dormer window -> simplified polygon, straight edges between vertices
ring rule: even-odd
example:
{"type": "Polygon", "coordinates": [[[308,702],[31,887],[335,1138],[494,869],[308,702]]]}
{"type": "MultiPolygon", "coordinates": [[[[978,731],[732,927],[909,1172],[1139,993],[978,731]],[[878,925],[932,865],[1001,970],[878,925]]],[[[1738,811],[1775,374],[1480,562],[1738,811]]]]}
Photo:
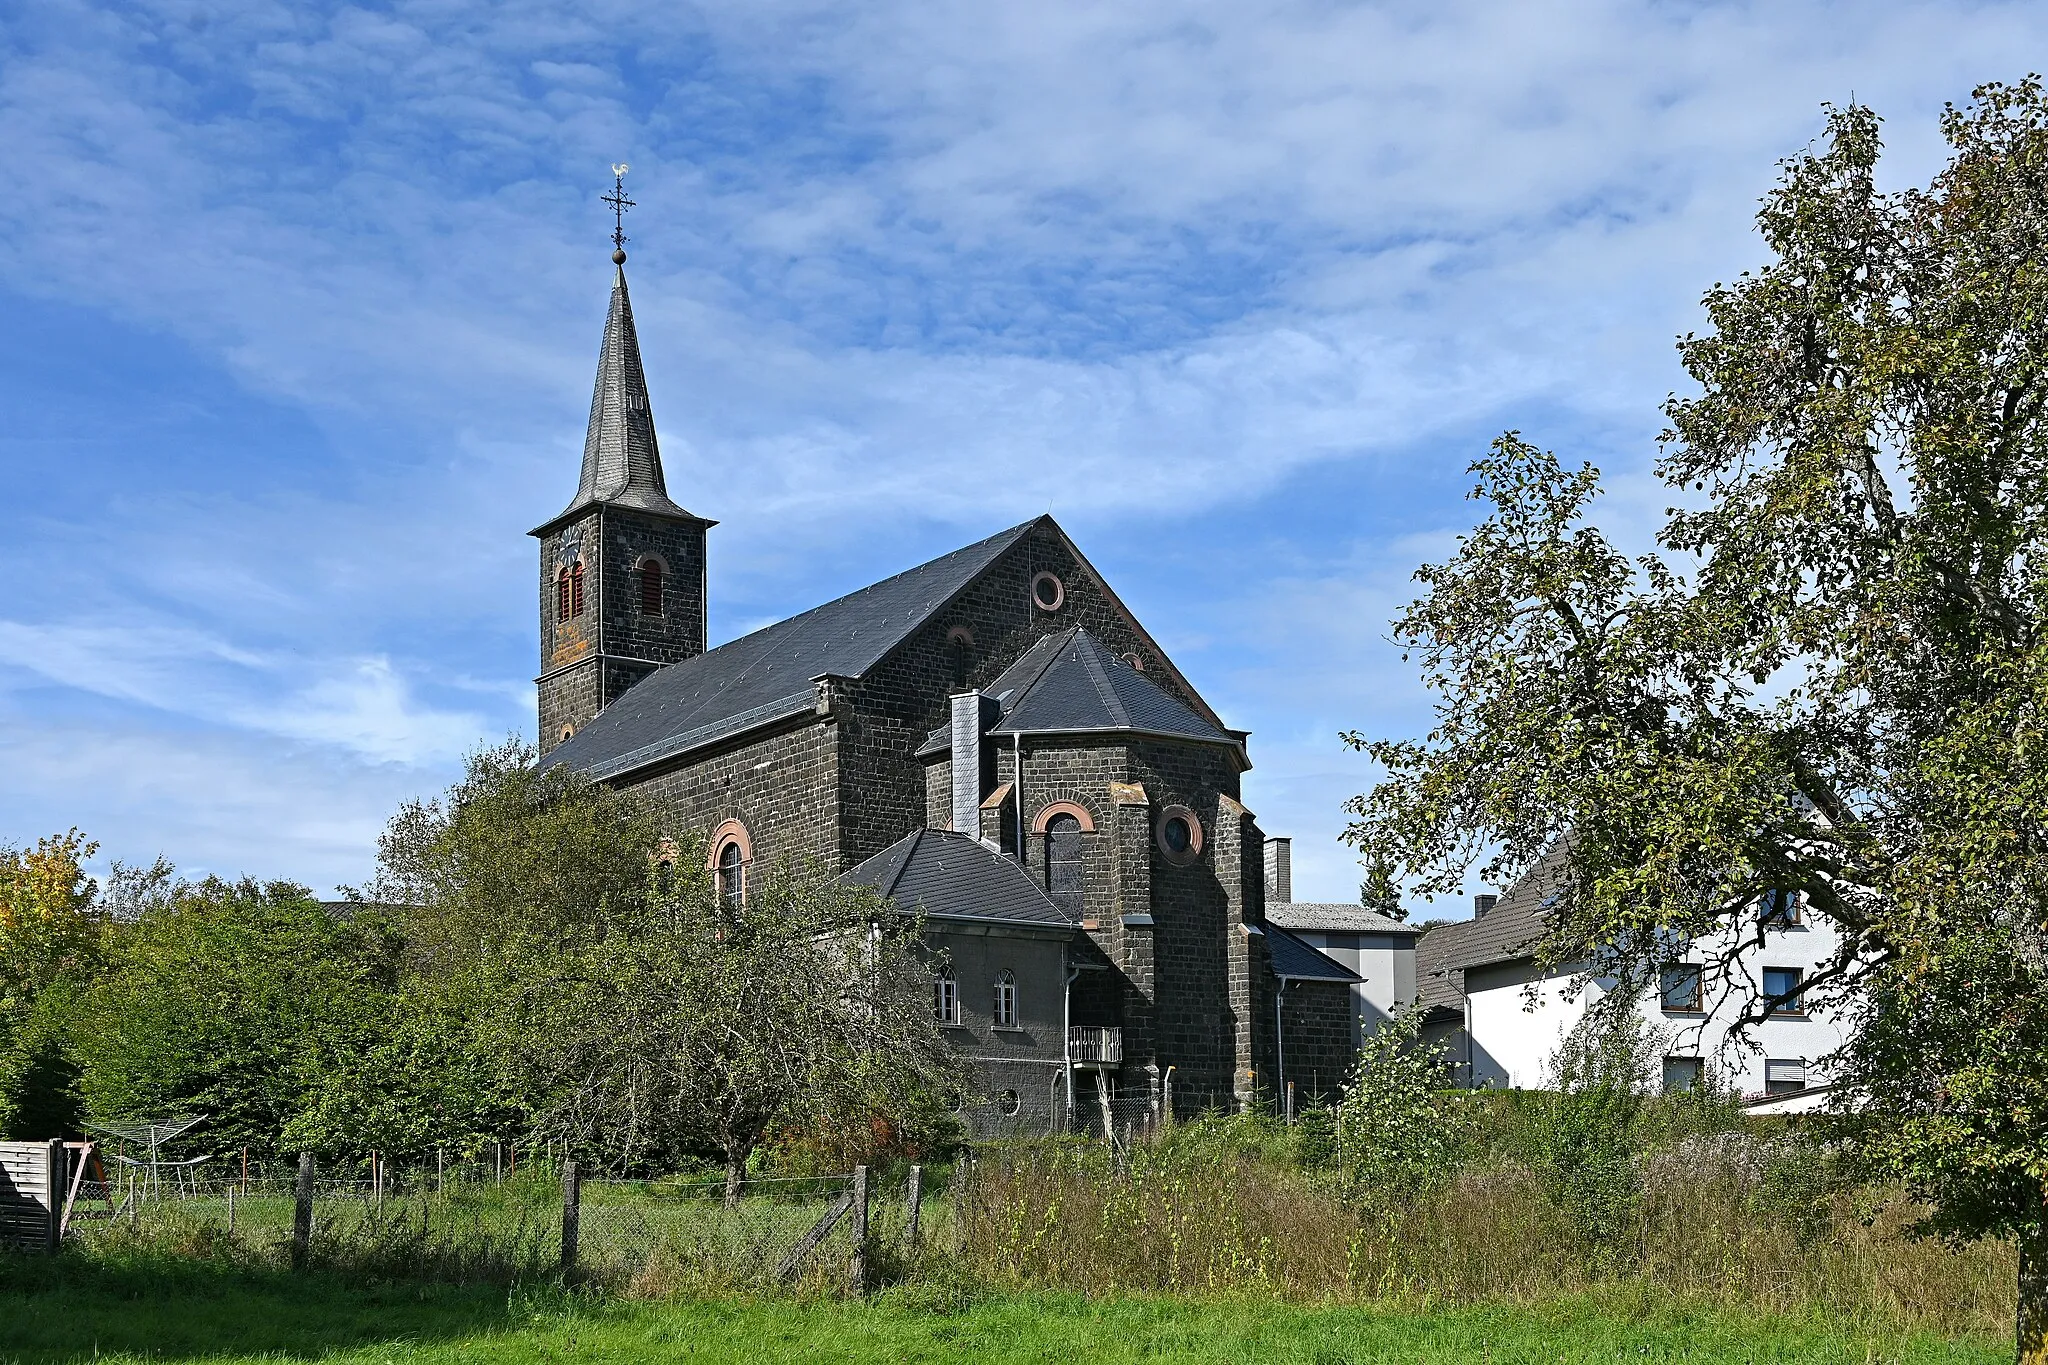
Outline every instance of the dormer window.
{"type": "Polygon", "coordinates": [[[649,556],[642,559],[638,567],[639,587],[639,610],[642,615],[661,616],[663,612],[664,566],[658,558],[649,556]]]}

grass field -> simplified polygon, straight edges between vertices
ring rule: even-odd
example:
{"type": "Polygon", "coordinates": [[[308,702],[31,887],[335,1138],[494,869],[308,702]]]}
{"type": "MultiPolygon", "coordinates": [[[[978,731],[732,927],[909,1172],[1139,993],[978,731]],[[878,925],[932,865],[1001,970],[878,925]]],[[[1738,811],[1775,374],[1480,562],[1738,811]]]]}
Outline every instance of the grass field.
{"type": "Polygon", "coordinates": [[[726,1299],[689,1302],[599,1302],[548,1290],[372,1285],[162,1260],[121,1263],[0,1257],[0,1363],[30,1365],[93,1361],[207,1361],[439,1362],[812,1361],[854,1362],[1237,1361],[1338,1365],[1342,1362],[1676,1362],[1991,1365],[2011,1358],[2003,1343],[1840,1331],[1818,1321],[1747,1319],[1721,1312],[1688,1313],[1623,1297],[1569,1299],[1547,1308],[1486,1307],[1426,1312],[1290,1305],[1256,1301],[1015,1294],[979,1297],[926,1287],[861,1302],[726,1299]]]}

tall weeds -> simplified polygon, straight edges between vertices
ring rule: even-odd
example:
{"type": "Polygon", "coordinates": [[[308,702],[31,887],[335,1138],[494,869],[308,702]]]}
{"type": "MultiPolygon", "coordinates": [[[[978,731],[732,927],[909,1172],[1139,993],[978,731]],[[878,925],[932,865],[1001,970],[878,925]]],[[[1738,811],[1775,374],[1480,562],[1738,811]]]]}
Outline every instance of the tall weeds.
{"type": "Polygon", "coordinates": [[[1358,1190],[1339,1171],[1302,1169],[1254,1143],[1198,1140],[1139,1146],[1119,1156],[1084,1146],[1012,1148],[985,1156],[954,1184],[960,1251],[966,1270],[997,1285],[1089,1291],[1250,1292],[1300,1299],[1365,1299],[1423,1306],[1497,1300],[1536,1302],[1567,1294],[1614,1293],[1756,1312],[1824,1315],[1839,1321],[1956,1333],[2002,1333],[2010,1323],[2015,1269],[2012,1248],[1992,1242],[1956,1249],[1905,1235],[1915,1210],[1885,1195],[1788,1179],[1782,1165],[1825,1159],[1815,1143],[1744,1132],[1688,1137],[1634,1160],[1628,1183],[1641,1197],[1618,1201],[1601,1194],[1597,1218],[1588,1218],[1539,1166],[1498,1149],[1477,1154],[1446,1181],[1406,1190],[1358,1190]]]}

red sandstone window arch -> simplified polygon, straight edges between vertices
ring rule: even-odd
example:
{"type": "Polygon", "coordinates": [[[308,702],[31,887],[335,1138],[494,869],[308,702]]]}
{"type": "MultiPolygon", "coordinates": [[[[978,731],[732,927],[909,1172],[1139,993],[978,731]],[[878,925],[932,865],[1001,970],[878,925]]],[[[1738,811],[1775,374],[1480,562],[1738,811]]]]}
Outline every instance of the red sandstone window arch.
{"type": "Polygon", "coordinates": [[[728,819],[714,830],[709,843],[708,866],[713,875],[716,890],[722,907],[729,910],[738,910],[745,902],[749,872],[753,859],[750,836],[744,824],[737,819],[728,819]]]}

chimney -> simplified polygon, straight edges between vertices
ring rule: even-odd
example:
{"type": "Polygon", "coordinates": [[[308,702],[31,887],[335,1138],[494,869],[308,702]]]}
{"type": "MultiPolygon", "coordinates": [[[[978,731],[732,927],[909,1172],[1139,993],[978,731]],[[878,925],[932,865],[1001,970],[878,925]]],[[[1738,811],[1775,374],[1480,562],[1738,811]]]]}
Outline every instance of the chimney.
{"type": "Polygon", "coordinates": [[[1267,836],[1264,847],[1265,870],[1264,877],[1266,903],[1291,903],[1291,837],[1267,836]]]}
{"type": "Polygon", "coordinates": [[[1474,918],[1482,918],[1495,907],[1499,898],[1496,894],[1483,893],[1474,895],[1474,918]]]}
{"type": "Polygon", "coordinates": [[[980,806],[982,799],[982,753],[983,715],[982,696],[977,690],[966,690],[952,694],[950,701],[951,781],[952,829],[978,839],[980,835],[980,806]]]}

